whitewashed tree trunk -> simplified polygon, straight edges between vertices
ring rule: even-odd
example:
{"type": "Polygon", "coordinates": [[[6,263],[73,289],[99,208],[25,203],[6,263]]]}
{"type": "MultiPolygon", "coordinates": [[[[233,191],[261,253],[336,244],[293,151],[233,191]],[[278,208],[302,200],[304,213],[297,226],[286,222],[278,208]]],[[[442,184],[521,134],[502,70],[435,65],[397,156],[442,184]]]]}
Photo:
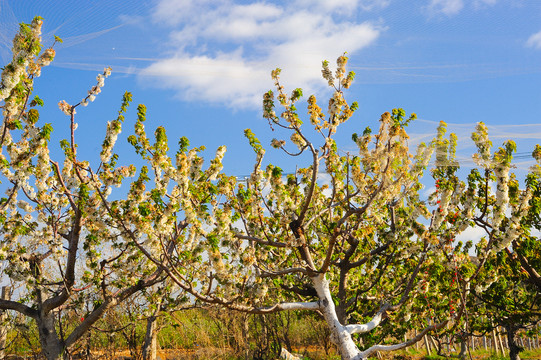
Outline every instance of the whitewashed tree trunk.
{"type": "Polygon", "coordinates": [[[360,324],[343,325],[339,321],[335,306],[330,293],[329,283],[324,274],[320,273],[318,275],[311,277],[312,283],[318,295],[319,301],[311,303],[283,303],[279,305],[280,310],[306,310],[310,309],[315,310],[319,310],[322,314],[330,331],[330,336],[331,340],[336,346],[343,360],[365,360],[372,356],[376,356],[377,352],[386,351],[393,351],[401,349],[420,341],[431,329],[437,329],[445,326],[446,322],[436,325],[432,325],[410,340],[398,344],[390,345],[374,345],[361,352],[353,340],[352,334],[368,332],[379,326],[385,312],[390,306],[390,304],[383,305],[372,319],[368,323],[360,324]]]}
{"type": "Polygon", "coordinates": [[[337,347],[341,355],[343,360],[363,359],[359,356],[360,352],[353,340],[350,332],[339,322],[334,303],[332,299],[329,287],[329,283],[324,274],[319,274],[311,279],[319,298],[320,308],[326,322],[327,322],[331,335],[331,340],[337,347]]]}

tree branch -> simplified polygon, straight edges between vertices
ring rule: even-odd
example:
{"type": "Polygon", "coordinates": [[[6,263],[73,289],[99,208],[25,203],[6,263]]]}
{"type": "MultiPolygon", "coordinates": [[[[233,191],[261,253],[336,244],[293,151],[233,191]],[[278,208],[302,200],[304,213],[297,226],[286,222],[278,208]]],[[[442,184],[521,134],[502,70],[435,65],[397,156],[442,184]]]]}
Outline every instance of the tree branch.
{"type": "Polygon", "coordinates": [[[385,303],[369,322],[364,324],[354,324],[346,325],[345,328],[350,334],[363,333],[369,332],[378,326],[381,322],[383,315],[386,310],[390,308],[390,303],[385,303]]]}
{"type": "Polygon", "coordinates": [[[75,281],[75,266],[77,259],[77,252],[79,243],[81,228],[81,218],[82,214],[78,208],[74,208],[75,213],[71,230],[70,230],[68,243],[69,247],[67,257],[66,270],[64,280],[64,286],[61,293],[54,297],[47,299],[43,304],[43,312],[46,313],[59,306],[69,299],[70,293],[75,281]]]}
{"type": "Polygon", "coordinates": [[[305,275],[309,275],[307,270],[303,268],[289,268],[291,269],[286,269],[278,271],[273,272],[267,271],[264,273],[259,276],[261,277],[272,277],[290,274],[293,273],[301,273],[305,275]]]}
{"type": "Polygon", "coordinates": [[[350,263],[349,267],[352,268],[358,267],[364,264],[365,263],[374,256],[379,254],[387,250],[392,242],[392,240],[391,240],[375,249],[371,250],[368,256],[365,257],[354,262],[350,263]]]}
{"type": "Polygon", "coordinates": [[[285,243],[280,242],[268,241],[264,240],[257,237],[239,234],[235,234],[235,237],[239,239],[246,240],[254,241],[255,242],[264,245],[272,246],[282,248],[286,247],[288,245],[285,243]]]}
{"type": "Polygon", "coordinates": [[[255,308],[250,312],[257,314],[262,314],[278,312],[282,311],[301,310],[320,310],[320,305],[319,300],[315,302],[300,302],[284,303],[280,303],[270,307],[255,308]]]}
{"type": "Polygon", "coordinates": [[[102,304],[89,314],[72,332],[67,338],[64,345],[68,348],[80,339],[93,324],[100,319],[101,319],[106,310],[114,306],[123,301],[138,291],[143,289],[163,280],[160,276],[162,269],[158,268],[155,272],[144,280],[140,280],[135,284],[123,290],[119,291],[115,294],[105,299],[102,304]]]}
{"type": "Polygon", "coordinates": [[[0,299],[0,309],[5,310],[13,310],[30,317],[36,319],[38,318],[38,311],[18,302],[9,300],[6,300],[0,299]]]}
{"type": "Polygon", "coordinates": [[[312,271],[317,271],[307,246],[303,225],[297,220],[292,220],[289,225],[295,237],[301,241],[301,246],[296,247],[299,250],[302,260],[306,262],[312,271]]]}
{"type": "MultiPolygon", "coordinates": [[[[317,180],[317,176],[319,168],[318,150],[314,148],[312,144],[309,144],[309,147],[312,153],[313,157],[312,172],[312,176],[309,190],[305,198],[305,201],[302,208],[297,221],[302,225],[309,207],[312,200],[313,195],[317,180]]],[[[299,131],[297,132],[304,137],[299,131]]]]}
{"type": "Polygon", "coordinates": [[[336,242],[337,237],[339,236],[338,232],[338,228],[335,228],[334,233],[330,240],[329,241],[328,247],[326,252],[326,256],[324,260],[323,264],[319,271],[321,273],[326,273],[331,263],[333,252],[334,254],[334,249],[336,242]]]}
{"type": "Polygon", "coordinates": [[[303,285],[303,287],[302,288],[298,286],[291,286],[291,287],[280,283],[280,287],[288,291],[291,291],[297,294],[302,296],[317,297],[317,293],[316,289],[312,286],[308,285],[303,285]]]}
{"type": "MultiPolygon", "coordinates": [[[[410,278],[407,285],[398,304],[391,307],[392,311],[398,309],[401,305],[405,303],[413,287],[414,282],[420,270],[421,265],[423,264],[426,258],[426,254],[424,251],[420,258],[410,278]]],[[[425,252],[426,250],[426,246],[427,244],[425,242],[425,252]]]]}
{"type": "Polygon", "coordinates": [[[362,352],[353,359],[358,360],[366,359],[376,352],[379,351],[392,351],[401,349],[409,346],[421,340],[428,332],[439,329],[445,326],[449,322],[447,320],[440,323],[429,326],[422,331],[416,336],[409,340],[398,344],[390,345],[374,345],[362,352]]]}
{"type": "MultiPolygon", "coordinates": [[[[527,272],[532,283],[536,285],[540,292],[541,290],[541,276],[529,263],[526,257],[518,253],[515,253],[516,257],[519,261],[523,269],[527,272]]],[[[513,241],[513,249],[517,249],[518,245],[516,241],[513,241]]],[[[505,249],[508,254],[510,258],[514,258],[511,254],[509,250],[507,248],[505,249]]]]}

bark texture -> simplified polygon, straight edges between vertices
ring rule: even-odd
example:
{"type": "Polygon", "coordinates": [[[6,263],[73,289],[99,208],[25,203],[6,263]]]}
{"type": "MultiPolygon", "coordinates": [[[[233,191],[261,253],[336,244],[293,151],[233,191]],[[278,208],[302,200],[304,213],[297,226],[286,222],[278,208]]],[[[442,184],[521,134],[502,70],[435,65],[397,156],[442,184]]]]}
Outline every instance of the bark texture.
{"type": "Polygon", "coordinates": [[[507,339],[509,350],[509,356],[510,360],[520,360],[519,354],[523,349],[516,341],[516,336],[517,328],[512,324],[506,324],[505,327],[507,335],[507,339]]]}
{"type": "Polygon", "coordinates": [[[157,310],[147,320],[147,324],[145,338],[142,351],[142,360],[157,360],[157,350],[158,346],[157,333],[157,321],[158,317],[159,309],[155,309],[157,310]]]}
{"type": "Polygon", "coordinates": [[[42,354],[47,360],[60,360],[64,359],[65,348],[58,336],[55,329],[55,322],[53,314],[43,314],[36,320],[38,328],[40,344],[41,344],[42,354]]]}
{"type": "Polygon", "coordinates": [[[324,274],[318,274],[311,279],[318,294],[320,305],[320,309],[329,327],[332,341],[337,347],[341,355],[343,360],[361,359],[358,355],[360,353],[352,338],[350,333],[347,330],[340,322],[337,315],[334,303],[331,296],[328,280],[326,279],[324,274]]]}

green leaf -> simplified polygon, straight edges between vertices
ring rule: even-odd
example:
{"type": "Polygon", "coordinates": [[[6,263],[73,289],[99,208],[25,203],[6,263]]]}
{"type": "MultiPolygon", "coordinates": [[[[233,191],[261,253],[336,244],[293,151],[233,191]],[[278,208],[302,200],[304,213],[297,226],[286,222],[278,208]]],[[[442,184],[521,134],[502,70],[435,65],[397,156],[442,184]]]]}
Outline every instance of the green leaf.
{"type": "Polygon", "coordinates": [[[151,212],[150,206],[147,201],[143,203],[139,204],[138,209],[140,215],[144,217],[146,217],[151,214],[152,210],[151,212]]]}
{"type": "Polygon", "coordinates": [[[38,105],[38,106],[42,106],[44,105],[44,101],[36,95],[32,101],[31,101],[29,105],[32,107],[38,105]]]}
{"type": "Polygon", "coordinates": [[[187,137],[184,136],[180,138],[178,143],[179,147],[179,151],[182,152],[186,152],[190,143],[187,137]]]}
{"type": "Polygon", "coordinates": [[[244,130],[244,134],[245,136],[249,141],[250,146],[252,147],[254,151],[258,154],[262,151],[262,146],[260,142],[255,135],[251,130],[251,129],[248,128],[244,130]]]}
{"type": "Polygon", "coordinates": [[[39,114],[38,110],[34,109],[30,109],[28,112],[27,117],[28,123],[33,125],[36,124],[39,119],[39,114]]]}

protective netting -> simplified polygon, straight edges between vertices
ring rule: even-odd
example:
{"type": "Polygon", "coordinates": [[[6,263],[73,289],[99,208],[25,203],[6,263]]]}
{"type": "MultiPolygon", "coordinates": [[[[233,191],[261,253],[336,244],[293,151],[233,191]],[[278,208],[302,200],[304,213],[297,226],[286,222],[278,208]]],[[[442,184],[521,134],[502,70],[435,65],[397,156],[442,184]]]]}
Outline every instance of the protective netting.
{"type": "Polygon", "coordinates": [[[53,35],[57,35],[63,39],[61,50],[82,44],[102,36],[109,32],[123,27],[133,19],[149,12],[153,2],[122,0],[99,0],[83,1],[61,0],[0,0],[0,54],[2,63],[8,62],[11,58],[12,39],[18,29],[21,22],[29,23],[36,16],[44,17],[43,37],[45,44],[53,41],[53,35]]]}
{"type": "MultiPolygon", "coordinates": [[[[43,38],[46,46],[53,42],[53,35],[58,35],[65,42],[56,48],[57,57],[51,66],[100,71],[106,66],[112,66],[115,73],[146,74],[145,82],[155,80],[162,85],[168,81],[175,84],[168,87],[180,93],[180,98],[197,99],[213,102],[229,98],[218,91],[223,88],[225,93],[230,94],[233,84],[238,84],[239,90],[233,97],[248,93],[256,99],[256,107],[260,107],[261,89],[251,90],[255,77],[244,68],[249,62],[241,56],[245,53],[232,51],[227,61],[219,61],[228,52],[223,43],[213,43],[215,51],[225,52],[216,58],[206,49],[211,47],[207,43],[215,40],[198,35],[222,17],[234,18],[228,9],[234,4],[251,3],[250,1],[214,2],[193,2],[187,1],[169,2],[173,9],[192,3],[192,8],[186,10],[183,17],[178,12],[169,14],[173,18],[183,19],[178,24],[160,23],[154,18],[162,1],[120,0],[92,0],[84,1],[62,0],[0,0],[0,54],[2,65],[10,61],[12,40],[21,22],[30,22],[35,15],[44,17],[43,38]],[[177,77],[166,72],[166,76],[158,76],[147,70],[162,62],[180,57],[182,61],[182,71],[176,66],[177,77]],[[180,34],[186,34],[189,30],[194,33],[193,49],[187,49],[171,40],[180,34]],[[239,72],[250,76],[237,76],[239,72]]],[[[540,70],[533,58],[524,60],[509,59],[495,60],[491,63],[443,63],[427,60],[418,63],[404,54],[398,57],[384,47],[382,51],[368,51],[352,57],[348,67],[357,73],[356,83],[365,84],[442,83],[495,78],[516,75],[538,76],[540,70]]],[[[489,134],[496,148],[507,139],[514,139],[518,142],[517,167],[526,170],[532,165],[531,152],[541,137],[541,126],[535,117],[503,125],[489,125],[489,134]]],[[[448,131],[456,133],[461,140],[457,149],[457,160],[465,167],[474,166],[470,156],[475,150],[474,143],[469,140],[476,123],[470,123],[449,124],[448,131]]],[[[385,13],[385,18],[390,30],[401,27],[431,33],[435,30],[431,27],[452,26],[432,22],[408,23],[406,17],[392,12],[385,13]]],[[[430,141],[438,124],[437,118],[429,121],[418,120],[410,128],[410,143],[413,147],[422,141],[430,141]]],[[[298,73],[302,70],[295,63],[285,59],[279,66],[293,73],[298,73]]],[[[264,72],[264,78],[268,80],[268,71],[272,66],[261,60],[255,70],[264,72]]],[[[370,19],[377,15],[367,13],[366,18],[370,19]]],[[[281,9],[284,5],[276,1],[276,6],[281,9]]],[[[377,40],[385,46],[385,39],[377,40]]],[[[319,78],[319,73],[315,69],[314,75],[319,78]]]]}

